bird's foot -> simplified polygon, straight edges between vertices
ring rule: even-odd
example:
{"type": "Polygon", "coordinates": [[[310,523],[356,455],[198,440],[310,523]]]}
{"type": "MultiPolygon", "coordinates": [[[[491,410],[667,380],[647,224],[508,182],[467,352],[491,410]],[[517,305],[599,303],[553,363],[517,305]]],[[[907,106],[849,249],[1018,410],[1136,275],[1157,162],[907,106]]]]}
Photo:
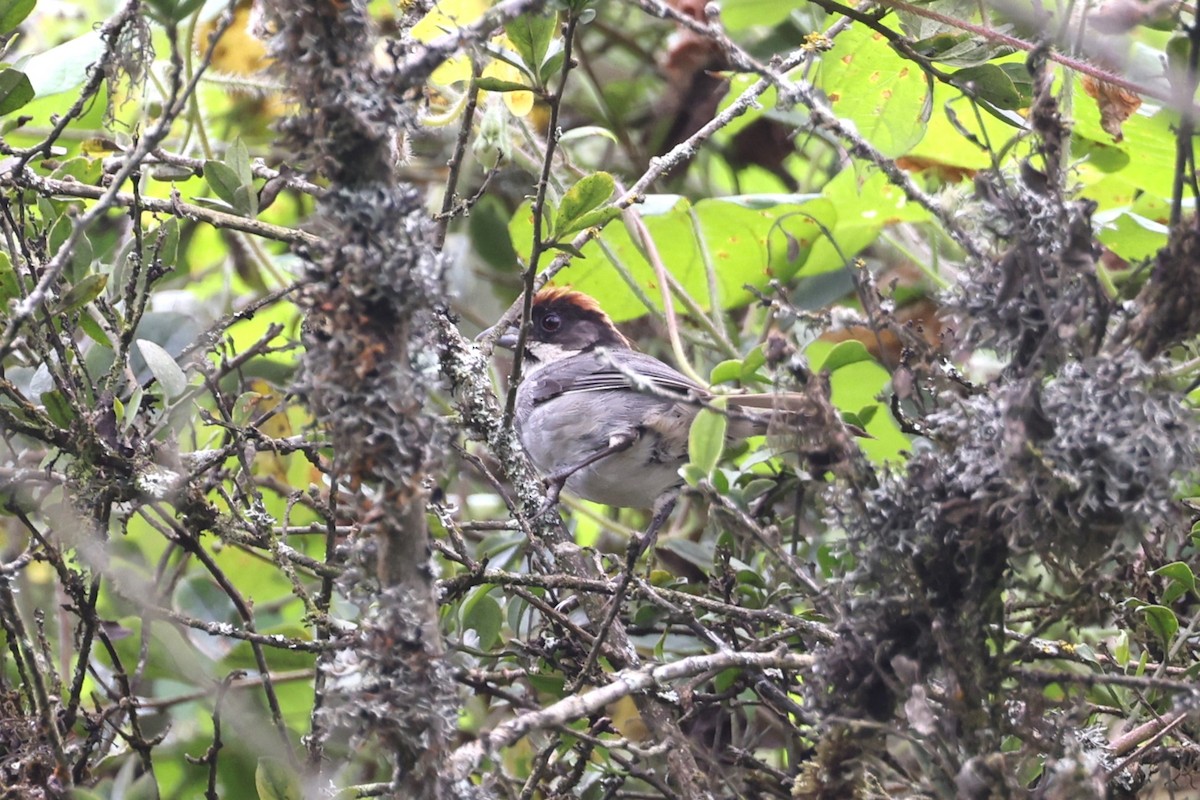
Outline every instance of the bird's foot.
{"type": "Polygon", "coordinates": [[[545,481],[546,489],[545,498],[541,506],[533,517],[534,520],[539,519],[552,510],[558,505],[559,497],[562,489],[565,483],[565,478],[548,477],[545,481]]]}

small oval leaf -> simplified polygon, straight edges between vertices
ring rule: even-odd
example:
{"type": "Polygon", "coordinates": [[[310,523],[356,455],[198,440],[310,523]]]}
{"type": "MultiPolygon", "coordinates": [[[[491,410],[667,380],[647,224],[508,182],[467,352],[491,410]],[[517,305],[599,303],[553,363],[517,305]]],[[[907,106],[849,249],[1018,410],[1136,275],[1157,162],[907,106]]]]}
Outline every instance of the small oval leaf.
{"type": "Polygon", "coordinates": [[[476,590],[473,596],[463,604],[463,625],[465,629],[472,629],[477,632],[479,639],[478,647],[488,651],[498,642],[503,622],[503,614],[498,602],[489,595],[490,586],[483,586],[476,590]]]}
{"type": "Polygon", "coordinates": [[[827,371],[832,373],[842,367],[859,362],[872,360],[872,358],[866,347],[860,342],[856,340],[847,340],[838,344],[832,349],[816,371],[827,371]]]}
{"type": "Polygon", "coordinates": [[[144,339],[137,339],[136,343],[151,373],[161,386],[168,397],[173,398],[182,394],[187,388],[187,377],[183,370],[166,350],[154,342],[144,339]]]}
{"type": "Polygon", "coordinates": [[[1186,592],[1196,593],[1196,579],[1191,569],[1186,563],[1178,561],[1163,566],[1153,571],[1152,574],[1160,575],[1168,579],[1169,583],[1161,598],[1161,602],[1165,605],[1173,602],[1186,592]]]}
{"type": "Polygon", "coordinates": [[[1174,612],[1164,606],[1148,604],[1141,607],[1137,610],[1145,615],[1148,626],[1153,630],[1165,647],[1169,646],[1179,628],[1178,620],[1174,612]]]}
{"type": "Polygon", "coordinates": [[[0,115],[6,115],[24,106],[34,98],[35,92],[27,75],[19,70],[11,69],[4,69],[0,74],[0,115]]]}
{"type": "Polygon", "coordinates": [[[69,290],[63,299],[61,304],[60,313],[68,313],[79,309],[99,297],[106,287],[108,280],[108,274],[102,273],[92,273],[84,277],[69,290]]]}
{"type": "Polygon", "coordinates": [[[584,215],[597,208],[611,197],[616,183],[610,173],[598,172],[585,176],[569,189],[563,198],[555,220],[554,229],[559,235],[571,229],[584,215]]]}

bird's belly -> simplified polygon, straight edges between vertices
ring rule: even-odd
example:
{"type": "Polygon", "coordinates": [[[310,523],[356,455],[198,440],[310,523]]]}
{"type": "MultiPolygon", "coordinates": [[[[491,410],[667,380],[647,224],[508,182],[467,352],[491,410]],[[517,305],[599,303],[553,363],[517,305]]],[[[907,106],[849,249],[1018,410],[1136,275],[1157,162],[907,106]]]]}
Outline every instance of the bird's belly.
{"type": "MultiPolygon", "coordinates": [[[[673,405],[653,398],[622,392],[596,392],[571,398],[569,412],[555,405],[566,402],[560,398],[518,414],[521,440],[535,465],[545,475],[568,469],[608,446],[613,436],[629,429],[612,424],[614,403],[623,405],[631,419],[657,418],[673,405]]],[[[654,430],[643,430],[628,449],[611,454],[571,475],[564,484],[568,491],[586,500],[619,507],[650,508],[665,491],[683,482],[677,472],[686,459],[686,445],[672,450],[664,446],[662,438],[654,430]]]]}
{"type": "Polygon", "coordinates": [[[682,482],[678,471],[684,462],[683,458],[656,462],[651,460],[653,445],[649,437],[644,436],[627,450],[613,454],[567,478],[566,489],[587,500],[618,507],[649,508],[668,490],[682,482]]]}

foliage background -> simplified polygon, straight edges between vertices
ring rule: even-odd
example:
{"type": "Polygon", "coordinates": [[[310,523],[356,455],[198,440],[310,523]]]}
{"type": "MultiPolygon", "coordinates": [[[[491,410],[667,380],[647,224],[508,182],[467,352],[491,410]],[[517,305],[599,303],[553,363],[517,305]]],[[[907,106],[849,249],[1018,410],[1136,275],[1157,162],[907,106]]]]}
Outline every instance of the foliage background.
{"type": "MultiPolygon", "coordinates": [[[[0,772],[6,797],[989,797],[1186,796],[1196,781],[1197,570],[1193,491],[1200,293],[1192,138],[1200,38],[1192,6],[1119,0],[1100,5],[785,2],[415,3],[1,2],[0,143],[0,427],[0,772]],[[648,350],[721,389],[778,387],[805,395],[812,424],[730,449],[715,415],[693,428],[685,501],[648,555],[636,557],[647,514],[564,499],[563,516],[536,517],[543,490],[518,449],[474,333],[528,311],[528,291],[546,279],[589,292],[648,350]]],[[[499,357],[496,386],[512,377],[499,357]]]]}

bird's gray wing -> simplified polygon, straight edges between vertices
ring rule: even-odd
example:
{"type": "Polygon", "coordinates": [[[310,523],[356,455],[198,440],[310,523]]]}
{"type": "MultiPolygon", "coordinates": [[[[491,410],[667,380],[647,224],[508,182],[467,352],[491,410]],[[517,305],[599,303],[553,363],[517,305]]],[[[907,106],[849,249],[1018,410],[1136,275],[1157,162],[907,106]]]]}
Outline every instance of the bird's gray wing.
{"type": "Polygon", "coordinates": [[[611,353],[585,353],[552,363],[537,371],[531,378],[532,400],[537,404],[569,392],[590,392],[634,388],[634,382],[625,372],[613,366],[612,359],[618,359],[627,372],[633,372],[647,380],[655,389],[683,395],[694,393],[703,396],[707,391],[674,369],[650,356],[632,351],[622,351],[611,353]]]}

